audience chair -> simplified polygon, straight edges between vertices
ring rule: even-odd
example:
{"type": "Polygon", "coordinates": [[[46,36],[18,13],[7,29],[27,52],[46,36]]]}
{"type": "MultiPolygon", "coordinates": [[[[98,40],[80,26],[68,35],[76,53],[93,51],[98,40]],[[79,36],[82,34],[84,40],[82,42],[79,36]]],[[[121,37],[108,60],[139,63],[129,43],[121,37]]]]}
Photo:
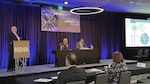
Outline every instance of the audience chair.
{"type": "Polygon", "coordinates": [[[121,71],[120,74],[118,84],[130,84],[131,76],[131,71],[121,71]]]}
{"type": "Polygon", "coordinates": [[[149,58],[149,49],[144,49],[143,53],[142,58],[149,58]]]}
{"type": "Polygon", "coordinates": [[[136,55],[132,57],[137,58],[138,61],[142,61],[143,51],[143,49],[139,49],[137,52],[137,55],[136,55]]]}
{"type": "Polygon", "coordinates": [[[100,74],[96,76],[96,79],[95,84],[108,84],[108,74],[100,74]]]}

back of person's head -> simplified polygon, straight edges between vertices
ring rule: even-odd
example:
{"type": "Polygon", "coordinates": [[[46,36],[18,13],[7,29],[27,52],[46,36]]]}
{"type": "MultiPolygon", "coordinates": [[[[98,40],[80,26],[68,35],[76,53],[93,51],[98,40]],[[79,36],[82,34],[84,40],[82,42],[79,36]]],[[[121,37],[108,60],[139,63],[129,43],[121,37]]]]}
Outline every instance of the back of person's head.
{"type": "Polygon", "coordinates": [[[73,53],[69,53],[66,57],[66,66],[75,65],[77,64],[77,58],[75,54],[73,53]]]}
{"type": "Polygon", "coordinates": [[[117,63],[124,62],[124,60],[123,56],[121,52],[116,51],[115,53],[114,51],[113,58],[113,62],[117,63]]]}

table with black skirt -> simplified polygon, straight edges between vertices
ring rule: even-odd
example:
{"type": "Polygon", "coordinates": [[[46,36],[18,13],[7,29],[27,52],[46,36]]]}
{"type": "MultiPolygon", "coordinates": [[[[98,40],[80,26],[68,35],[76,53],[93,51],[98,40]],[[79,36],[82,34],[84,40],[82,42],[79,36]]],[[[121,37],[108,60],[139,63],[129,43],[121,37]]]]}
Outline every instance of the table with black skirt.
{"type": "Polygon", "coordinates": [[[64,66],[65,66],[65,59],[67,55],[67,54],[72,53],[76,54],[77,58],[77,65],[87,64],[98,63],[99,63],[100,57],[100,53],[98,49],[90,49],[88,50],[53,50],[52,53],[55,54],[56,59],[55,60],[55,66],[59,67],[64,66]]]}

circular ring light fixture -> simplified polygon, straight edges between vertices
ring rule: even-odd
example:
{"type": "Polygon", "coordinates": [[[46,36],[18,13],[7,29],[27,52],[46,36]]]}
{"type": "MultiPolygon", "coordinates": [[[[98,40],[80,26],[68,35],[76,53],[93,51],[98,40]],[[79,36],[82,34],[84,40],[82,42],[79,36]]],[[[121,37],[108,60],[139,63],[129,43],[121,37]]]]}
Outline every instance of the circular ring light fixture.
{"type": "Polygon", "coordinates": [[[79,8],[74,8],[69,11],[73,14],[80,15],[87,15],[96,14],[100,13],[104,11],[104,9],[97,7],[77,7],[79,8]],[[97,10],[93,12],[75,12],[80,10],[97,10]]]}

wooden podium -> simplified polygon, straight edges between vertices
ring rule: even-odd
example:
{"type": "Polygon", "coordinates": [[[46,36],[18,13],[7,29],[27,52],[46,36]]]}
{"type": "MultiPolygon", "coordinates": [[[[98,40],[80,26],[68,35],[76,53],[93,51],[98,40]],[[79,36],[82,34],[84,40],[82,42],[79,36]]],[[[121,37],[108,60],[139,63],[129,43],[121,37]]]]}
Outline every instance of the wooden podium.
{"type": "Polygon", "coordinates": [[[29,41],[23,40],[25,41],[13,41],[13,51],[14,49],[13,53],[14,51],[15,66],[15,73],[18,73],[23,72],[24,73],[26,66],[26,58],[29,58],[30,56],[30,45],[29,41]]]}

